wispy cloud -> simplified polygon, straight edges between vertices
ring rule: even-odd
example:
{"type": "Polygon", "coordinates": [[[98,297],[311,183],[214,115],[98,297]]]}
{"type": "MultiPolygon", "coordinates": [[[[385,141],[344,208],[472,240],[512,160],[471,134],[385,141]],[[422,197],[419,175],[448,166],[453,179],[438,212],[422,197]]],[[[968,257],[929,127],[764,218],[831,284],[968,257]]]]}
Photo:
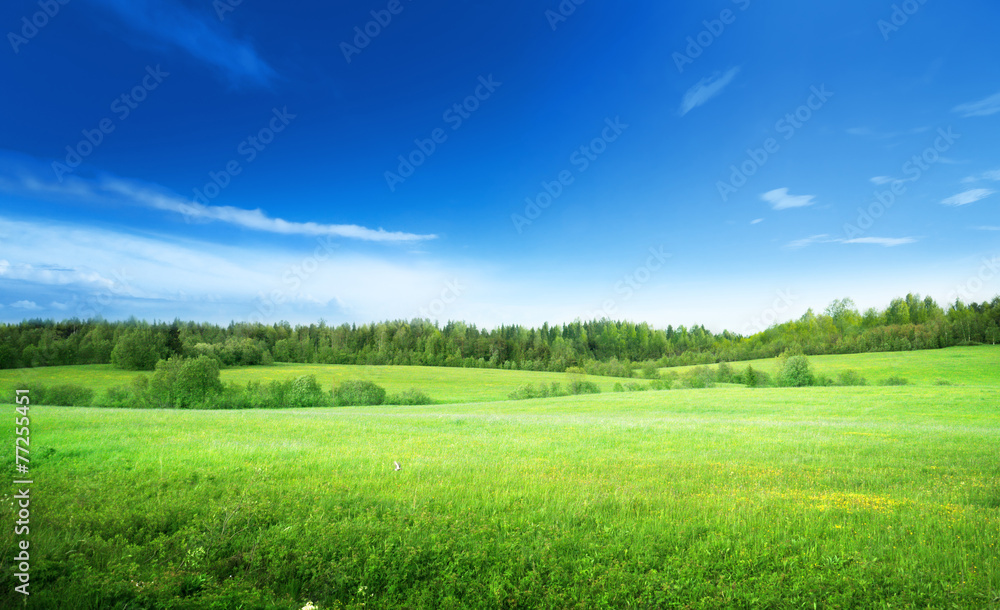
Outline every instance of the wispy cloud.
{"type": "Polygon", "coordinates": [[[686,92],[683,98],[679,112],[682,117],[693,109],[704,104],[712,98],[720,94],[725,87],[728,86],[740,71],[740,67],[735,67],[722,74],[717,72],[713,76],[704,78],[686,92]]]}
{"type": "Polygon", "coordinates": [[[778,188],[763,194],[761,198],[769,203],[774,210],[782,210],[786,209],[810,206],[814,204],[815,196],[811,195],[796,196],[790,195],[788,188],[778,188]]]}
{"type": "Polygon", "coordinates": [[[987,231],[1000,231],[1000,226],[980,226],[975,228],[976,230],[987,231]]]}
{"type": "Polygon", "coordinates": [[[754,225],[758,224],[762,222],[763,222],[764,219],[763,218],[759,218],[754,220],[749,224],[754,225]]]}
{"type": "Polygon", "coordinates": [[[1000,181],[1000,170],[992,170],[990,171],[986,171],[980,174],[967,177],[961,182],[967,184],[985,180],[990,181],[1000,181]]]}
{"type": "Polygon", "coordinates": [[[866,244],[879,245],[885,247],[892,247],[909,244],[916,243],[917,239],[912,237],[898,238],[872,237],[863,237],[844,240],[836,240],[841,243],[848,244],[866,244]]]}
{"type": "Polygon", "coordinates": [[[277,74],[249,42],[238,40],[209,13],[200,15],[175,0],[91,0],[115,13],[128,26],[140,35],[127,38],[137,44],[148,46],[159,43],[165,43],[183,51],[195,58],[223,71],[233,83],[247,82],[257,85],[268,85],[277,74]]]}
{"type": "Polygon", "coordinates": [[[19,309],[30,310],[36,310],[41,308],[34,302],[26,300],[22,300],[11,303],[11,307],[19,309]]]}
{"type": "Polygon", "coordinates": [[[917,135],[930,131],[931,127],[927,126],[923,126],[903,131],[898,131],[882,132],[871,129],[867,127],[859,127],[849,128],[845,131],[850,135],[862,137],[870,137],[878,139],[892,139],[905,136],[917,135]]]}
{"type": "Polygon", "coordinates": [[[873,184],[878,185],[882,185],[890,183],[894,181],[894,178],[886,176],[877,176],[870,179],[873,184]]]}
{"type": "Polygon", "coordinates": [[[1000,112],[1000,92],[984,99],[973,102],[961,104],[953,108],[953,112],[959,113],[966,118],[981,116],[989,116],[1000,112]]]}
{"type": "Polygon", "coordinates": [[[785,245],[785,249],[799,249],[820,243],[861,244],[879,245],[885,247],[892,247],[910,244],[918,242],[917,238],[911,237],[896,238],[880,237],[865,237],[849,239],[837,238],[831,238],[829,235],[821,234],[793,241],[785,245]]]}
{"type": "Polygon", "coordinates": [[[324,224],[313,222],[294,222],[269,216],[261,209],[250,210],[229,206],[212,206],[185,199],[161,187],[111,176],[95,179],[73,177],[61,183],[40,178],[21,168],[20,172],[7,176],[0,174],[0,191],[87,202],[116,201],[181,214],[187,220],[222,222],[247,229],[285,235],[328,236],[376,242],[416,242],[435,239],[437,235],[422,235],[404,232],[373,229],[351,224],[324,224]]]}
{"type": "Polygon", "coordinates": [[[941,203],[945,205],[954,206],[962,206],[974,203],[979,201],[994,194],[996,191],[989,189],[972,189],[945,199],[941,203]]]}

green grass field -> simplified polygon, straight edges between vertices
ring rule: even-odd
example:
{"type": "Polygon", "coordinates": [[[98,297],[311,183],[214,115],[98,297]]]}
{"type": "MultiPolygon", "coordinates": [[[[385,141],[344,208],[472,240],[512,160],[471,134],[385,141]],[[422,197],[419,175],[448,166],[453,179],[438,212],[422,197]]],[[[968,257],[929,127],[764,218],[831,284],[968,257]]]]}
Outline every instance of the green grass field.
{"type": "MultiPolygon", "coordinates": [[[[437,403],[475,402],[506,399],[511,392],[523,384],[560,383],[564,389],[571,379],[564,373],[433,367],[325,365],[313,364],[277,364],[272,366],[242,367],[224,369],[220,375],[224,383],[233,381],[243,385],[252,380],[267,381],[293,379],[302,375],[315,375],[326,391],[345,380],[362,379],[371,381],[383,387],[391,394],[415,388],[421,389],[437,403]]],[[[109,365],[86,365],[0,370],[0,396],[9,396],[18,387],[28,383],[55,384],[78,384],[102,392],[113,386],[126,385],[136,376],[152,374],[118,370],[109,365]]],[[[602,391],[609,392],[616,382],[628,382],[626,379],[593,376],[588,379],[598,384],[602,391]]]]}
{"type": "MultiPolygon", "coordinates": [[[[875,381],[887,366],[915,383],[904,387],[679,390],[429,406],[221,412],[32,407],[32,591],[28,608],[226,608],[299,610],[308,601],[336,608],[1000,608],[1000,382],[989,371],[999,353],[992,347],[953,350],[880,355],[863,371],[856,356],[813,359],[816,368],[855,367],[875,381]],[[940,363],[950,357],[963,362],[944,374],[940,363]],[[959,385],[934,385],[942,375],[959,385]]],[[[8,563],[0,580],[0,608],[21,604],[8,563]]],[[[499,386],[526,373],[474,370],[464,381],[475,386],[477,374],[499,386]]],[[[426,391],[439,399],[448,386],[430,386],[457,371],[430,368],[426,391]]],[[[13,527],[0,528],[0,555],[14,557],[13,527]]],[[[13,464],[13,428],[3,427],[1,457],[13,464]]],[[[447,377],[455,396],[464,397],[460,377],[447,377]]],[[[3,503],[14,522],[11,486],[3,503]]],[[[385,371],[381,384],[407,372],[385,371]]]]}
{"type": "MultiPolygon", "coordinates": [[[[973,347],[955,347],[937,350],[927,350],[916,352],[888,352],[859,354],[808,356],[814,371],[835,379],[837,374],[846,370],[853,369],[863,374],[872,385],[886,378],[898,375],[917,385],[937,385],[941,380],[956,385],[1000,385],[1000,346],[977,346],[973,347]]],[[[780,364],[777,358],[730,363],[735,370],[741,371],[749,365],[773,375],[777,374],[780,364]]],[[[676,367],[661,370],[682,373],[694,367],[676,367]]]]}

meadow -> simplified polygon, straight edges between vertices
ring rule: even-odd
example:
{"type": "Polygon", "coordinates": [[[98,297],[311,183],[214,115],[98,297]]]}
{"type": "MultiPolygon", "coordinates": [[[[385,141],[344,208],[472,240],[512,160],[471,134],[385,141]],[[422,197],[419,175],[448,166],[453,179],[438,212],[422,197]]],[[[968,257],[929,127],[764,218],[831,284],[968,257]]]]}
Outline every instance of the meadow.
{"type": "MultiPolygon", "coordinates": [[[[517,401],[500,400],[411,407],[354,407],[300,410],[184,411],[32,407],[32,591],[27,608],[265,608],[300,610],[309,600],[321,608],[1000,608],[1000,374],[994,374],[998,351],[991,347],[873,355],[864,369],[856,355],[812,359],[816,369],[855,368],[875,382],[886,370],[911,378],[910,386],[678,390],[617,393],[517,401]]],[[[378,383],[420,387],[436,398],[458,399],[479,390],[493,397],[542,373],[470,370],[470,378],[448,377],[450,388],[414,383],[417,373],[447,377],[463,370],[433,369],[423,372],[386,370],[378,383]],[[490,389],[474,388],[478,374],[498,384],[490,389]]],[[[22,603],[9,569],[0,576],[0,607],[22,603]]],[[[0,554],[13,557],[13,528],[0,528],[0,554]]],[[[4,426],[1,457],[12,464],[13,429],[4,426]]]]}

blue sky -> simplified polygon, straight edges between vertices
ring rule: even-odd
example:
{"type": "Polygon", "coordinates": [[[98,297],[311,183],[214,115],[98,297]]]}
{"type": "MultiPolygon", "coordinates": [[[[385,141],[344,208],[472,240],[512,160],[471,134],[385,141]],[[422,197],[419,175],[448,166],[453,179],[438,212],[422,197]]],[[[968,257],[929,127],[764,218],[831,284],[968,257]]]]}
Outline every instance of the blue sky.
{"type": "Polygon", "coordinates": [[[1000,291],[995,261],[1000,230],[1000,42],[985,25],[1000,20],[1000,7],[988,1],[808,3],[723,0],[712,2],[582,2],[430,3],[412,0],[274,5],[226,0],[56,0],[4,3],[0,148],[0,320],[77,317],[315,322],[361,322],[401,318],[462,319],[485,326],[604,317],[748,332],[849,295],[864,309],[913,290],[944,301],[990,299],[1000,291]]]}

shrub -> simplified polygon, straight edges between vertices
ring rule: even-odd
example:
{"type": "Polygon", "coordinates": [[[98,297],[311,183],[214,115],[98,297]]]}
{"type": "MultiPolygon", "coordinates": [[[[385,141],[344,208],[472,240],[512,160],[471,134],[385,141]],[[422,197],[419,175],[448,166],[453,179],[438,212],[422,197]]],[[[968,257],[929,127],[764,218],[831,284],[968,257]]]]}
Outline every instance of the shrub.
{"type": "Polygon", "coordinates": [[[751,365],[748,365],[747,368],[741,376],[739,380],[748,387],[764,387],[770,385],[771,383],[770,377],[763,371],[753,369],[751,365]]]}
{"type": "Polygon", "coordinates": [[[659,379],[660,375],[659,370],[654,360],[643,365],[642,370],[642,376],[647,379],[659,379]]]}
{"type": "Polygon", "coordinates": [[[330,396],[323,391],[314,374],[306,376],[301,376],[292,381],[288,394],[288,406],[295,408],[315,407],[330,406],[331,402],[330,396]]]}
{"type": "Polygon", "coordinates": [[[623,386],[620,382],[616,382],[613,387],[613,391],[616,392],[623,392],[625,391],[623,386]]]}
{"type": "Polygon", "coordinates": [[[629,382],[624,386],[626,391],[631,392],[641,391],[645,391],[649,389],[648,387],[640,383],[636,382],[629,382]]]}
{"type": "Polygon", "coordinates": [[[667,390],[671,389],[672,381],[667,379],[657,379],[652,381],[650,385],[650,389],[655,390],[667,390]]]}
{"type": "Polygon", "coordinates": [[[885,386],[904,386],[909,384],[909,380],[898,375],[894,375],[887,378],[882,381],[880,385],[885,386]]]}
{"type": "Polygon", "coordinates": [[[868,384],[867,380],[857,371],[852,369],[841,371],[838,375],[838,385],[845,386],[864,386],[868,384]]]}
{"type": "Polygon", "coordinates": [[[707,367],[703,366],[699,366],[688,371],[682,379],[682,383],[686,388],[700,389],[714,386],[715,378],[715,373],[707,367]]]}
{"type": "Polygon", "coordinates": [[[731,365],[727,361],[719,364],[716,370],[715,377],[716,381],[720,383],[739,383],[739,376],[734,371],[731,365]]]}
{"type": "Polygon", "coordinates": [[[600,393],[600,389],[596,383],[581,379],[571,381],[569,388],[569,393],[573,395],[586,394],[595,394],[600,393]]]}
{"type": "MultiPolygon", "coordinates": [[[[18,389],[27,389],[31,404],[58,406],[92,406],[94,402],[94,393],[92,389],[75,384],[62,384],[51,386],[30,383],[28,384],[19,384],[18,389]]],[[[15,403],[15,394],[13,391],[7,401],[15,403]]]]}
{"type": "Polygon", "coordinates": [[[336,387],[333,393],[334,402],[335,406],[372,406],[384,404],[386,397],[385,389],[369,381],[361,380],[349,380],[336,387]]]}
{"type": "Polygon", "coordinates": [[[778,384],[785,387],[801,387],[810,386],[815,384],[815,379],[808,359],[803,355],[786,356],[778,374],[778,384]]]}
{"type": "Polygon", "coordinates": [[[413,388],[402,393],[391,395],[386,399],[385,404],[396,405],[428,405],[433,404],[432,399],[420,390],[413,388]]]}

